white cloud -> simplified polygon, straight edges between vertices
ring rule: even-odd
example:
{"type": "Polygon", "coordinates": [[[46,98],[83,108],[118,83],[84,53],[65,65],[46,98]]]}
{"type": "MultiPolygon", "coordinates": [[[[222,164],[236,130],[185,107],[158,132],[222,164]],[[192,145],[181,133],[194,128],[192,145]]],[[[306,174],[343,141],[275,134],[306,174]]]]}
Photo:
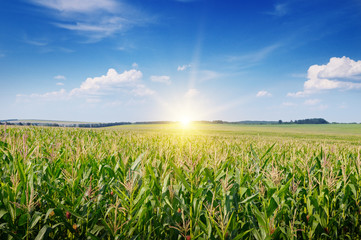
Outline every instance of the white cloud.
{"type": "Polygon", "coordinates": [[[135,61],[132,65],[133,68],[138,68],[138,65],[135,61]]]}
{"type": "Polygon", "coordinates": [[[357,89],[361,89],[361,83],[357,82],[357,81],[361,80],[361,61],[355,61],[345,56],[341,58],[335,57],[331,58],[329,62],[325,65],[313,65],[309,67],[307,76],[308,80],[304,84],[304,90],[294,93],[288,93],[287,96],[298,97],[303,97],[324,90],[340,89],[344,90],[357,89]]]}
{"type": "Polygon", "coordinates": [[[152,90],[148,88],[144,85],[143,84],[139,84],[130,92],[132,93],[136,96],[144,96],[153,95],[155,92],[152,90]]]}
{"type": "Polygon", "coordinates": [[[261,61],[267,57],[273,52],[282,46],[283,45],[279,43],[275,43],[275,44],[270,45],[250,53],[238,56],[229,56],[228,59],[229,62],[236,62],[244,64],[250,66],[261,61]]]}
{"type": "Polygon", "coordinates": [[[103,95],[115,91],[123,90],[124,91],[133,91],[137,89],[143,89],[142,92],[148,92],[144,90],[144,86],[137,82],[142,78],[142,74],[140,71],[133,69],[119,74],[114,68],[110,68],[106,74],[99,77],[88,78],[81,84],[79,88],[74,88],[76,89],[71,90],[70,95],[103,95]]]}
{"type": "Polygon", "coordinates": [[[273,95],[267,91],[263,90],[259,91],[256,95],[258,97],[269,97],[273,95]]]}
{"type": "Polygon", "coordinates": [[[171,84],[171,81],[169,76],[151,76],[150,79],[151,81],[156,82],[163,83],[168,85],[171,84]]]}
{"type": "Polygon", "coordinates": [[[63,86],[65,84],[61,82],[57,82],[56,85],[59,86],[63,86]]]}
{"type": "Polygon", "coordinates": [[[361,78],[361,60],[357,61],[355,61],[345,56],[341,58],[333,57],[333,59],[332,57],[327,65],[320,65],[322,66],[314,65],[310,67],[309,73],[311,70],[311,74],[317,74],[319,78],[335,79],[336,78],[355,78],[360,80],[361,78]],[[313,67],[316,69],[311,69],[313,67]]]}
{"type": "Polygon", "coordinates": [[[216,71],[206,70],[201,70],[196,72],[197,78],[198,81],[203,82],[201,81],[206,81],[222,77],[223,76],[225,76],[221,73],[215,72],[216,71]]]}
{"type": "Polygon", "coordinates": [[[189,64],[187,65],[178,66],[177,70],[180,71],[184,71],[192,66],[189,64]]]}
{"type": "Polygon", "coordinates": [[[48,43],[44,41],[34,40],[25,39],[24,42],[28,44],[40,47],[48,45],[48,43]]]}
{"type": "Polygon", "coordinates": [[[62,75],[61,75],[54,76],[54,79],[59,80],[65,80],[66,78],[66,77],[62,75]]]}
{"type": "Polygon", "coordinates": [[[27,101],[30,99],[50,100],[55,100],[64,99],[68,98],[68,95],[65,89],[60,89],[62,90],[49,92],[43,94],[39,94],[35,93],[29,95],[19,94],[16,95],[17,99],[18,100],[27,101]]]}
{"type": "Polygon", "coordinates": [[[114,33],[118,31],[125,30],[126,26],[126,20],[122,18],[118,17],[104,17],[98,22],[76,22],[75,24],[71,24],[57,23],[56,26],[69,30],[77,31],[77,32],[85,34],[91,34],[91,35],[95,40],[110,36],[114,33]]]}
{"type": "Polygon", "coordinates": [[[138,96],[146,96],[154,94],[155,92],[144,85],[140,81],[142,77],[142,73],[134,69],[127,71],[122,72],[124,73],[118,73],[114,68],[110,68],[106,74],[99,77],[88,78],[83,82],[81,83],[80,87],[72,89],[68,92],[64,89],[57,91],[50,92],[43,94],[36,94],[26,95],[18,94],[17,98],[21,100],[36,99],[44,99],[42,100],[51,99],[68,99],[73,97],[86,98],[88,102],[94,102],[93,99],[100,99],[101,96],[113,96],[122,93],[129,95],[138,96]]]}
{"type": "Polygon", "coordinates": [[[189,89],[185,94],[185,97],[189,98],[194,97],[198,95],[199,95],[200,92],[196,89],[194,88],[189,89]]]}
{"type": "Polygon", "coordinates": [[[114,34],[115,32],[124,31],[133,26],[141,25],[151,20],[147,18],[145,13],[141,13],[135,9],[121,1],[113,0],[34,0],[29,0],[35,4],[44,7],[53,11],[51,14],[52,17],[56,18],[55,25],[59,27],[73,31],[75,31],[88,37],[91,42],[97,41],[114,34]]]}
{"type": "Polygon", "coordinates": [[[309,99],[305,100],[304,104],[307,105],[315,105],[319,103],[320,101],[320,99],[309,99]]]}
{"type": "Polygon", "coordinates": [[[303,91],[298,91],[300,92],[292,93],[287,93],[287,96],[290,97],[304,97],[308,96],[308,93],[307,93],[303,91]]]}
{"type": "Polygon", "coordinates": [[[40,5],[57,10],[61,12],[76,12],[80,13],[89,12],[93,12],[99,10],[113,11],[117,6],[117,5],[116,1],[112,0],[101,0],[103,1],[95,0],[33,0],[31,1],[39,5],[40,5]]]}
{"type": "Polygon", "coordinates": [[[288,5],[287,3],[278,3],[274,5],[274,10],[272,12],[268,12],[268,14],[280,17],[284,16],[289,12],[288,5]]]}

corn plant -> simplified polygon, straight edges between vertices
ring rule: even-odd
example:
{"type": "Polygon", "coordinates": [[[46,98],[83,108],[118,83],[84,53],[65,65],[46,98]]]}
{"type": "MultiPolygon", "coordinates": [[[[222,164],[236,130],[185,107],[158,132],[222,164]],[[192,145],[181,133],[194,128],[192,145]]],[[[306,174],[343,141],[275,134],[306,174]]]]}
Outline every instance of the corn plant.
{"type": "Polygon", "coordinates": [[[78,129],[31,127],[0,127],[0,239],[223,239],[361,239],[361,146],[357,139],[346,136],[293,136],[289,134],[271,134],[259,135],[248,133],[231,134],[221,128],[203,126],[203,130],[190,132],[171,128],[157,129],[149,127],[102,129],[78,129]]]}

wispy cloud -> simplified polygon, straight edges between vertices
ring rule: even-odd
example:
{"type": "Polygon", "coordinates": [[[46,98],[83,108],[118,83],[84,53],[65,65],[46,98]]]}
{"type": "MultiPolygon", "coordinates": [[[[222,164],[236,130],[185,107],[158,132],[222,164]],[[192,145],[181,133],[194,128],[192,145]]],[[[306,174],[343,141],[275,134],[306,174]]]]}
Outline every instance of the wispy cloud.
{"type": "Polygon", "coordinates": [[[171,84],[171,81],[169,76],[164,76],[164,75],[162,76],[151,76],[150,79],[152,82],[156,82],[163,83],[169,85],[171,84]]]}
{"type": "Polygon", "coordinates": [[[301,97],[299,98],[305,97],[309,95],[310,94],[303,91],[297,91],[299,92],[296,92],[292,93],[294,92],[287,93],[287,96],[290,97],[297,97],[295,98],[301,97]]]}
{"type": "Polygon", "coordinates": [[[155,92],[147,87],[141,83],[142,73],[134,69],[127,71],[122,72],[124,73],[119,73],[114,69],[110,68],[106,74],[99,77],[87,78],[80,86],[69,91],[63,89],[56,91],[40,94],[35,93],[30,95],[18,94],[17,97],[18,100],[41,99],[44,100],[58,100],[75,98],[94,99],[99,99],[103,96],[114,96],[123,93],[124,95],[137,96],[144,96],[153,95],[155,92]]]}
{"type": "Polygon", "coordinates": [[[116,32],[119,31],[125,30],[130,26],[126,23],[128,23],[125,19],[117,17],[103,17],[103,19],[99,22],[77,22],[73,24],[74,23],[58,23],[54,25],[58,26],[58,27],[70,30],[76,31],[83,34],[92,36],[92,38],[96,40],[99,39],[110,36],[116,32]]]}
{"type": "Polygon", "coordinates": [[[24,42],[31,45],[40,47],[47,46],[48,44],[48,42],[44,40],[40,40],[30,39],[27,37],[25,37],[23,41],[24,42]]]}
{"type": "Polygon", "coordinates": [[[141,96],[139,97],[154,95],[155,93],[156,92],[148,88],[143,84],[138,84],[132,89],[131,93],[136,96],[141,96]]]}
{"type": "Polygon", "coordinates": [[[137,63],[135,61],[132,65],[132,67],[136,69],[137,68],[139,67],[137,63]]]}
{"type": "Polygon", "coordinates": [[[324,110],[328,108],[328,105],[324,104],[320,104],[322,101],[319,99],[308,99],[306,100],[305,100],[303,104],[306,106],[307,106],[312,110],[324,110]]]}
{"type": "Polygon", "coordinates": [[[226,76],[224,75],[226,74],[221,73],[211,70],[199,70],[194,72],[196,77],[197,81],[202,82],[211,80],[226,76]]]}
{"type": "Polygon", "coordinates": [[[267,14],[275,16],[280,17],[287,15],[289,11],[289,7],[287,3],[278,3],[274,5],[274,9],[272,11],[268,12],[267,13],[267,14]]]}
{"type": "Polygon", "coordinates": [[[32,99],[46,100],[49,101],[60,100],[64,100],[69,98],[69,95],[65,89],[60,89],[62,90],[49,92],[42,94],[34,93],[29,95],[19,94],[16,95],[16,98],[18,102],[27,102],[32,99]]]}
{"type": "Polygon", "coordinates": [[[304,84],[304,89],[305,90],[293,93],[288,93],[287,96],[296,97],[304,97],[325,90],[332,90],[337,89],[344,90],[357,89],[361,89],[361,82],[357,82],[361,80],[361,60],[355,61],[345,56],[341,58],[335,57],[331,58],[329,62],[325,65],[313,65],[309,67],[307,76],[308,80],[304,84]]]}
{"type": "Polygon", "coordinates": [[[251,66],[261,61],[266,58],[272,53],[276,50],[280,48],[283,45],[279,43],[277,43],[265,47],[247,54],[240,55],[236,56],[229,56],[227,60],[230,62],[235,62],[243,65],[244,64],[248,66],[251,66]]]}
{"type": "Polygon", "coordinates": [[[189,64],[185,65],[178,66],[177,70],[180,71],[184,71],[192,66],[189,64]]]}
{"type": "Polygon", "coordinates": [[[81,0],[29,0],[33,3],[52,11],[50,15],[56,19],[55,26],[77,32],[88,37],[90,42],[93,41],[97,41],[112,35],[117,32],[121,32],[137,25],[142,25],[149,20],[144,13],[141,13],[129,5],[125,4],[124,2],[113,0],[87,0],[86,2],[81,0]]]}
{"type": "MultiPolygon", "coordinates": [[[[57,75],[53,77],[55,78],[54,79],[62,81],[60,80],[66,80],[66,77],[62,75],[57,75]]],[[[62,82],[57,82],[56,85],[58,86],[62,86],[65,84],[62,82]]]]}
{"type": "Polygon", "coordinates": [[[54,79],[59,80],[64,80],[67,78],[65,76],[61,75],[58,75],[54,76],[54,79]]]}
{"type": "Polygon", "coordinates": [[[256,94],[256,97],[270,97],[273,95],[267,91],[263,90],[262,90],[260,91],[256,94]]]}
{"type": "Polygon", "coordinates": [[[77,0],[32,0],[32,2],[50,8],[55,9],[61,12],[79,12],[83,13],[92,12],[99,10],[112,11],[117,7],[117,5],[116,1],[112,0],[101,0],[103,1],[95,0],[89,0],[85,1],[77,0]]]}
{"type": "Polygon", "coordinates": [[[189,89],[185,94],[185,97],[190,98],[194,97],[198,95],[199,95],[200,92],[196,89],[194,88],[189,89]]]}

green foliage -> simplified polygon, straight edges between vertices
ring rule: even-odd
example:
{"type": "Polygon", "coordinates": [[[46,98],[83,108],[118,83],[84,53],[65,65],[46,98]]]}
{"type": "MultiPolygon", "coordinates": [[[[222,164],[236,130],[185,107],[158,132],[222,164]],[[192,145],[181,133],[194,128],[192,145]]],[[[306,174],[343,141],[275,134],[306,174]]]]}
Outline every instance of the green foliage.
{"type": "Polygon", "coordinates": [[[137,128],[125,128],[102,130],[25,127],[0,127],[0,239],[243,239],[361,239],[360,221],[361,217],[361,149],[358,141],[345,138],[341,140],[329,137],[303,138],[281,135],[230,134],[215,130],[189,132],[185,130],[159,131],[137,128]]]}

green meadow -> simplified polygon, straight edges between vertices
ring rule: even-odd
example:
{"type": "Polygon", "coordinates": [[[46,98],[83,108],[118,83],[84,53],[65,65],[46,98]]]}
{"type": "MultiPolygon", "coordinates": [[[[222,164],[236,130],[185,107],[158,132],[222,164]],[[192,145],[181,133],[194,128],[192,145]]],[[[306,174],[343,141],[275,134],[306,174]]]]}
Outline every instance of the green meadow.
{"type": "Polygon", "coordinates": [[[128,125],[98,129],[0,126],[0,239],[231,239],[361,239],[361,124],[297,125],[243,125],[221,124],[192,124],[185,126],[178,124],[128,125]]]}

